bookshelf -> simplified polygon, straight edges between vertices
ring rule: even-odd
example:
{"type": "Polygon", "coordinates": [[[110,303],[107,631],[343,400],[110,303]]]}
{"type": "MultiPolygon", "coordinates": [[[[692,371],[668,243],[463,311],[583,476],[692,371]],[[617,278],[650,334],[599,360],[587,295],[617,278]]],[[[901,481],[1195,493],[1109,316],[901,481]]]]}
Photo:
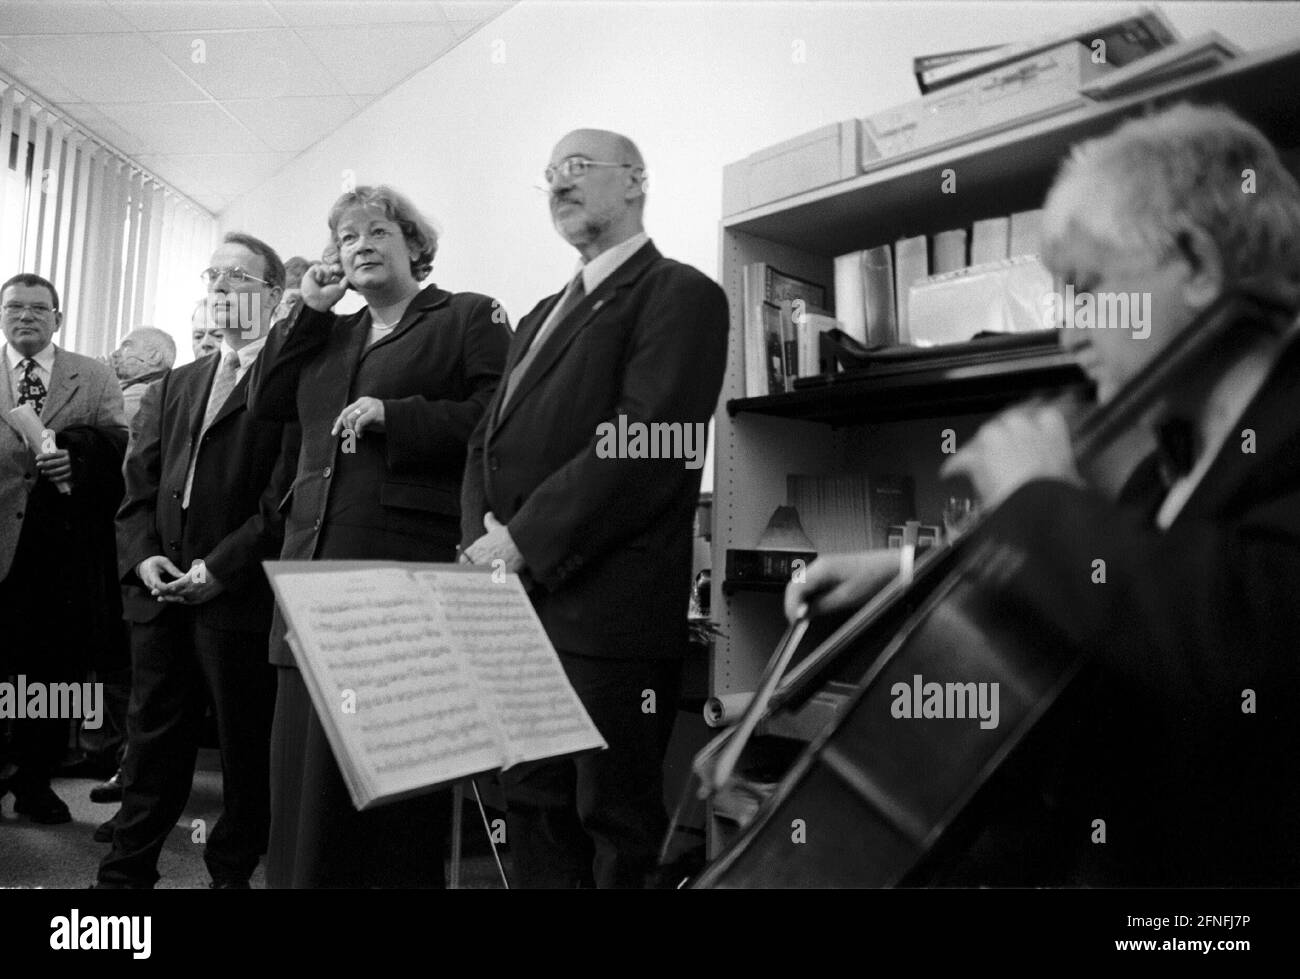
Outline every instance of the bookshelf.
{"type": "MultiPolygon", "coordinates": [[[[1181,100],[1224,104],[1261,128],[1283,151],[1300,147],[1300,100],[1295,97],[1295,80],[1300,77],[1300,42],[1245,55],[1217,68],[1114,100],[1083,103],[1044,120],[907,158],[881,169],[726,217],[721,223],[719,269],[731,306],[731,342],[726,376],[716,418],[712,556],[713,617],[720,630],[710,664],[710,693],[715,696],[752,690],[784,627],[779,592],[725,582],[726,549],[754,547],[775,507],[785,503],[787,473],[902,472],[915,478],[917,515],[924,523],[939,524],[948,490],[937,479],[943,430],[953,429],[960,445],[993,411],[1034,391],[1083,379],[1070,357],[1055,346],[1003,356],[957,356],[915,365],[882,365],[866,375],[764,397],[744,398],[742,270],[750,262],[769,262],[783,272],[833,286],[833,256],[1041,206],[1057,167],[1074,142],[1109,131],[1122,119],[1181,100]],[[956,171],[957,193],[941,194],[942,170],[956,171]]],[[[809,738],[835,707],[819,701],[805,724],[771,732],[809,738]]]]}

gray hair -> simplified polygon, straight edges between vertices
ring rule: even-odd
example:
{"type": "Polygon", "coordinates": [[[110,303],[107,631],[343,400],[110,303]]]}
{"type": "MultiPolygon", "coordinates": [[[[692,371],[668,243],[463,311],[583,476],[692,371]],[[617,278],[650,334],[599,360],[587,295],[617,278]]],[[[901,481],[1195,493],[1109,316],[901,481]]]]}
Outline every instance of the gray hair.
{"type": "Polygon", "coordinates": [[[177,354],[175,341],[168,333],[159,328],[151,326],[141,326],[131,332],[146,340],[150,348],[160,353],[159,362],[161,367],[169,369],[174,365],[177,354]]]}
{"type": "Polygon", "coordinates": [[[1055,269],[1057,250],[1082,230],[1099,242],[1148,252],[1158,260],[1176,252],[1189,225],[1201,230],[1217,247],[1228,284],[1300,287],[1300,187],[1261,132],[1227,109],[1179,104],[1155,114],[1127,121],[1109,134],[1078,145],[1065,163],[1044,204],[1044,259],[1055,269]]]}

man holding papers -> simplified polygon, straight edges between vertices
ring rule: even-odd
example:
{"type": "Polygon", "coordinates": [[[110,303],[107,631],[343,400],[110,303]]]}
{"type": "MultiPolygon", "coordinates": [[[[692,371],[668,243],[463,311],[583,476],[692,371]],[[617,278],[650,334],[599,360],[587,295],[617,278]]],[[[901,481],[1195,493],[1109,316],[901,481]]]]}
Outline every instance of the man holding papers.
{"type": "MultiPolygon", "coordinates": [[[[0,285],[0,321],[6,341],[0,363],[6,374],[0,387],[0,441],[0,616],[7,626],[0,644],[0,680],[12,673],[24,675],[28,684],[82,681],[91,637],[108,623],[93,621],[107,605],[112,542],[111,520],[121,494],[120,466],[127,439],[121,391],[110,367],[55,346],[51,340],[62,324],[59,297],[52,283],[34,274],[19,274],[0,285]],[[14,411],[26,416],[32,430],[26,440],[15,426],[14,411]]],[[[50,778],[66,747],[69,718],[14,719],[11,764],[0,763],[0,797],[13,790],[16,812],[46,824],[70,822],[69,809],[50,788],[50,778]]]]}

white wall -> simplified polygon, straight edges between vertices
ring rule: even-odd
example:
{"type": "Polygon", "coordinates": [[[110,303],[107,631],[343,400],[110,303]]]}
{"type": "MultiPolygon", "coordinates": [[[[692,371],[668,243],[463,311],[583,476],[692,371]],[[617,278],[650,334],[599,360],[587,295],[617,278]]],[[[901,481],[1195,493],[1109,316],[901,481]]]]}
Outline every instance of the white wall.
{"type": "MultiPolygon", "coordinates": [[[[545,2],[525,0],[357,116],[220,215],[222,230],[239,229],[264,237],[285,254],[318,255],[326,240],[325,217],[348,169],[359,183],[392,183],[438,220],[445,234],[432,279],[447,289],[481,291],[500,299],[514,322],[570,276],[577,255],[551,228],[540,175],[555,141],[569,129],[588,126],[624,131],[640,144],[650,172],[647,227],[662,252],[716,275],[723,165],[790,136],[917,97],[910,61],[913,56],[1031,37],[1134,5],[1077,3],[653,2],[545,2]]],[[[1300,37],[1300,4],[1180,3],[1160,6],[1185,38],[1213,28],[1248,50],[1300,37]]]]}

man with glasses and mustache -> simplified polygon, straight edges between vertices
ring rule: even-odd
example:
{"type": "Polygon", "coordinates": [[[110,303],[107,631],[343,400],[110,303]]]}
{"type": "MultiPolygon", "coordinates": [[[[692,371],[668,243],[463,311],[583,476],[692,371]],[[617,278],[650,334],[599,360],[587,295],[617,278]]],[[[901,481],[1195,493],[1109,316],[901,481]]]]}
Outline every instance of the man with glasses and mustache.
{"type": "Polygon", "coordinates": [[[208,837],[204,857],[215,888],[245,889],[266,845],[270,819],[269,748],[276,675],[265,659],[273,600],[260,563],[279,554],[283,525],[277,506],[288,490],[298,446],[296,425],[254,419],[246,404],[250,371],[261,352],[283,284],[284,268],[273,249],[250,235],[228,233],[204,273],[212,321],[224,335],[218,353],[178,368],[148,388],[135,424],[126,467],[126,497],[117,518],[119,564],[127,619],[131,624],[132,686],[122,808],[114,819],[113,848],[100,865],[98,888],[149,888],[158,880],[157,859],[188,798],[207,696],[215,707],[223,770],[223,813],[208,837]]]}
{"type": "Polygon", "coordinates": [[[546,169],[553,223],[582,259],[576,276],[521,321],[508,354],[506,374],[473,437],[462,491],[463,559],[524,574],[537,612],[573,684],[610,747],[601,752],[513,769],[504,775],[516,885],[527,887],[639,887],[648,882],[667,823],[662,797],[662,764],[675,715],[682,653],[686,647],[692,525],[701,474],[678,459],[600,458],[597,431],[603,423],[707,423],[723,382],[729,311],[723,290],[696,269],[661,256],[642,228],[646,191],[644,160],[631,140],[612,132],[579,129],[560,140],[546,169]]]}
{"type": "MultiPolygon", "coordinates": [[[[7,343],[0,361],[6,376],[0,383],[0,416],[25,405],[35,412],[47,434],[39,446],[29,447],[11,425],[0,424],[0,618],[5,624],[5,637],[0,643],[0,680],[11,674],[24,675],[28,684],[81,682],[88,664],[84,660],[98,625],[93,620],[107,604],[105,590],[112,577],[104,572],[112,560],[112,516],[121,497],[120,467],[127,440],[120,387],[109,366],[57,347],[51,340],[64,320],[55,286],[36,274],[19,274],[0,286],[0,320],[7,343]]],[[[0,766],[0,798],[13,791],[16,811],[41,824],[65,823],[72,819],[66,805],[51,789],[50,780],[67,744],[68,718],[21,718],[13,720],[10,764],[0,766]]]]}

